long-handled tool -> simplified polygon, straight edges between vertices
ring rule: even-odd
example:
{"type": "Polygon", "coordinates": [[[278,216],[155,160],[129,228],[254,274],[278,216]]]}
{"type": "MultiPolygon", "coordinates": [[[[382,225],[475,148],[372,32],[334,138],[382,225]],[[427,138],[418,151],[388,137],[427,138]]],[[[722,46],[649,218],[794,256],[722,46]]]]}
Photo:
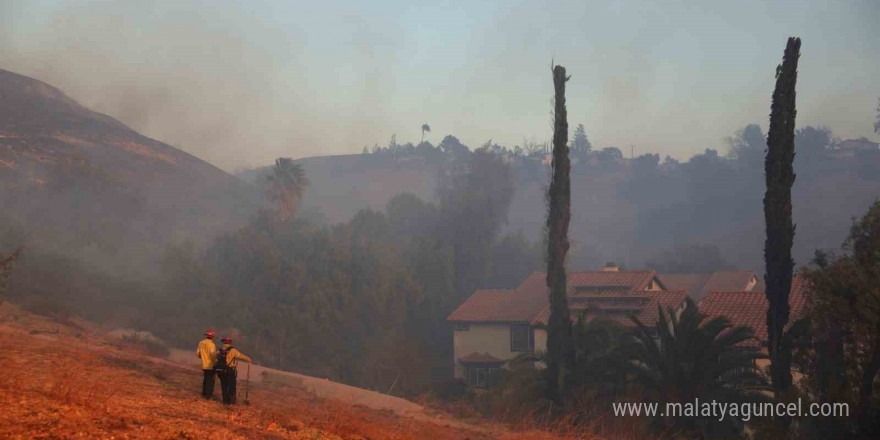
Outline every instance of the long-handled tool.
{"type": "Polygon", "coordinates": [[[250,362],[249,364],[248,362],[247,367],[245,386],[245,395],[244,404],[246,405],[250,405],[249,398],[249,372],[250,362]]]}

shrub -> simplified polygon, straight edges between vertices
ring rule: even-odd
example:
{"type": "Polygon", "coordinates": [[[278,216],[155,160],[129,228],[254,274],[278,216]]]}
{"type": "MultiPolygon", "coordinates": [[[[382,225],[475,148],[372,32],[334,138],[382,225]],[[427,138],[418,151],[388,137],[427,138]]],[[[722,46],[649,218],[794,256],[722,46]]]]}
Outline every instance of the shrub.
{"type": "Polygon", "coordinates": [[[454,401],[464,399],[467,395],[467,387],[465,381],[459,378],[455,378],[438,382],[432,385],[431,392],[438,399],[445,401],[454,401]]]}
{"type": "Polygon", "coordinates": [[[125,343],[134,347],[139,351],[150,356],[162,358],[167,358],[170,354],[170,350],[164,343],[148,334],[139,332],[121,335],[121,340],[125,343]]]}

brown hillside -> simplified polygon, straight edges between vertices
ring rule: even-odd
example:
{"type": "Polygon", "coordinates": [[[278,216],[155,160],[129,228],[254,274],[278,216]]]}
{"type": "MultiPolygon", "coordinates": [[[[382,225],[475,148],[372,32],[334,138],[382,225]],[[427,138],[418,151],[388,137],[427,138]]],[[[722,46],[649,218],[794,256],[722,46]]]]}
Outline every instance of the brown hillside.
{"type": "Polygon", "coordinates": [[[118,250],[128,248],[143,254],[153,251],[170,241],[206,236],[236,227],[246,219],[259,202],[254,190],[223,171],[187,153],[138,133],[109,116],[94,112],[80,105],[56,88],[37,80],[0,69],[0,202],[6,209],[2,221],[26,226],[30,234],[67,251],[83,246],[97,246],[103,249],[118,250]]]}
{"type": "MultiPolygon", "coordinates": [[[[138,351],[136,346],[123,345],[86,322],[74,319],[61,322],[24,312],[8,303],[0,303],[0,343],[5,348],[0,354],[4,374],[0,378],[0,438],[15,439],[99,438],[104,439],[387,439],[405,440],[430,439],[515,440],[564,438],[537,431],[516,433],[504,427],[486,422],[470,425],[443,415],[425,413],[401,415],[392,410],[371,409],[370,401],[357,398],[356,392],[377,394],[356,388],[333,398],[323,397],[309,388],[277,381],[250,385],[250,405],[224,406],[218,400],[206,401],[199,397],[201,372],[195,367],[146,356],[138,351]]],[[[384,394],[386,399],[399,400],[411,406],[419,406],[384,394]]]]}

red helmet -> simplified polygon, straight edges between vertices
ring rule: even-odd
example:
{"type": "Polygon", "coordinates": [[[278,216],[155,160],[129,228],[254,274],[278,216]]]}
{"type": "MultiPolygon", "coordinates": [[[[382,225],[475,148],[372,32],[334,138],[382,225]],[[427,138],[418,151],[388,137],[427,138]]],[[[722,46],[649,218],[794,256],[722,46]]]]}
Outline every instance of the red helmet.
{"type": "Polygon", "coordinates": [[[204,334],[210,339],[213,339],[215,335],[215,331],[212,329],[207,329],[204,334]]]}
{"type": "Polygon", "coordinates": [[[224,343],[231,343],[232,341],[232,339],[228,337],[225,337],[220,340],[224,343]]]}

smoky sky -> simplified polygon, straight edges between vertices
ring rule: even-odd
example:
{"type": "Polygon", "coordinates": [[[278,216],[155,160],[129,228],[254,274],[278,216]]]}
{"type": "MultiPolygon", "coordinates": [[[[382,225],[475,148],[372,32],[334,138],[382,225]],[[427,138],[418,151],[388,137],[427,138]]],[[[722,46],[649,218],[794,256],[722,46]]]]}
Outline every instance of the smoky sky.
{"type": "Polygon", "coordinates": [[[809,0],[717,2],[640,0],[636,1],[325,2],[203,1],[150,2],[38,1],[0,0],[0,67],[52,83],[86,106],[113,116],[145,134],[181,148],[228,170],[271,163],[275,157],[357,153],[365,146],[385,145],[394,133],[400,142],[418,141],[422,122],[433,127],[427,139],[435,142],[452,133],[473,147],[489,140],[511,146],[527,138],[550,139],[551,60],[567,67],[572,78],[568,85],[569,123],[583,123],[595,147],[613,146],[686,158],[706,148],[723,148],[724,138],[750,122],[766,128],[775,73],[788,35],[803,38],[798,89],[798,125],[827,125],[841,138],[870,136],[880,89],[880,29],[880,3],[873,0],[829,1],[809,0]]]}

